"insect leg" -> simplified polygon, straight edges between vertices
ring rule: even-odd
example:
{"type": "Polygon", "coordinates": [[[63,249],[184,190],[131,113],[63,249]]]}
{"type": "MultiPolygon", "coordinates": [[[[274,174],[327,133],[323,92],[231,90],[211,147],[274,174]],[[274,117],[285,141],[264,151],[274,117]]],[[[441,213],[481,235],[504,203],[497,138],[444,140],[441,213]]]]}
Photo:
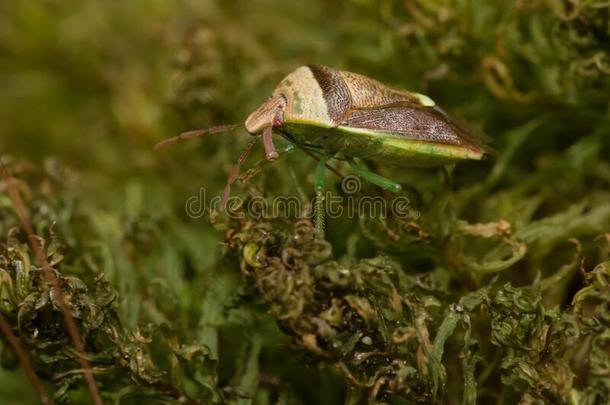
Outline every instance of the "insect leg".
{"type": "MultiPolygon", "coordinates": [[[[238,180],[243,183],[248,182],[252,178],[258,175],[262,171],[264,167],[273,162],[268,160],[262,160],[257,162],[256,162],[254,166],[239,176],[238,180]]],[[[284,149],[279,152],[278,158],[293,151],[295,147],[291,144],[288,144],[284,149]]]]}
{"type": "Polygon", "coordinates": [[[314,207],[314,222],[317,238],[324,239],[325,218],[324,195],[324,170],[328,156],[322,156],[319,161],[316,169],[315,180],[315,194],[316,192],[314,207]]]}
{"type": "Polygon", "coordinates": [[[382,188],[396,193],[400,192],[402,190],[402,186],[398,183],[372,172],[369,169],[362,165],[357,164],[353,159],[349,159],[348,161],[352,169],[357,175],[361,177],[365,180],[382,188]]]}
{"type": "MultiPolygon", "coordinates": [[[[448,218],[455,220],[456,218],[455,208],[453,202],[453,195],[452,190],[453,186],[452,175],[452,171],[455,166],[448,165],[446,166],[442,166],[440,169],[443,179],[443,189],[438,200],[439,205],[443,210],[443,214],[446,214],[448,218]]],[[[443,230],[448,234],[450,230],[445,226],[443,230]]],[[[452,221],[445,221],[443,223],[449,223],[452,221]]]]}
{"type": "Polygon", "coordinates": [[[308,199],[300,184],[298,176],[294,169],[292,159],[288,155],[287,170],[292,182],[301,201],[307,201],[308,199]]]}
{"type": "Polygon", "coordinates": [[[243,151],[235,165],[232,168],[229,174],[226,185],[223,191],[220,204],[222,211],[225,211],[228,200],[230,196],[231,186],[237,179],[239,175],[241,165],[245,162],[251,151],[254,146],[258,140],[258,138],[253,138],[250,142],[244,151],[243,151]]]}
{"type": "Polygon", "coordinates": [[[265,156],[267,160],[272,161],[278,158],[279,155],[273,143],[272,135],[273,135],[273,127],[268,127],[263,130],[262,139],[265,152],[265,156]]]}

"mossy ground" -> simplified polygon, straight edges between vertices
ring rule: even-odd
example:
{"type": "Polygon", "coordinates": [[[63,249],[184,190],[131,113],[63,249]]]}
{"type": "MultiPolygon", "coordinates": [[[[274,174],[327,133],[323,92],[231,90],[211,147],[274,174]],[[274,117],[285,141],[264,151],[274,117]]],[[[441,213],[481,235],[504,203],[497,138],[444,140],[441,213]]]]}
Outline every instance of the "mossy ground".
{"type": "MultiPolygon", "coordinates": [[[[606,404],[610,398],[610,49],[610,5],[606,0],[486,1],[477,0],[347,1],[97,1],[82,2],[3,2],[0,6],[0,154],[13,175],[80,328],[102,397],[109,403],[172,403],[181,402],[261,404],[355,403],[531,403],[606,404]],[[204,189],[208,200],[221,192],[229,170],[250,138],[242,131],[209,137],[153,153],[154,143],[184,130],[244,120],[287,72],[304,63],[321,63],[361,73],[393,85],[421,92],[492,138],[497,154],[484,161],[462,163],[446,172],[399,169],[373,164],[374,170],[404,184],[414,215],[409,218],[334,218],[328,222],[325,243],[315,240],[310,222],[291,218],[263,219],[217,215],[188,216],[184,205],[204,189]]],[[[48,289],[14,212],[6,179],[0,182],[0,309],[32,360],[37,374],[58,402],[89,403],[89,397],[55,298],[48,289]]],[[[235,184],[233,193],[246,199],[312,195],[315,160],[297,151],[248,173],[249,181],[235,184]]],[[[39,402],[10,347],[2,339],[0,391],[3,404],[39,402]]],[[[341,196],[339,178],[327,173],[328,189],[341,196]]],[[[253,168],[263,153],[257,148],[243,171],[253,168]]],[[[366,184],[364,194],[392,197],[366,184]]],[[[343,174],[349,170],[343,162],[334,163],[343,174]]]]}

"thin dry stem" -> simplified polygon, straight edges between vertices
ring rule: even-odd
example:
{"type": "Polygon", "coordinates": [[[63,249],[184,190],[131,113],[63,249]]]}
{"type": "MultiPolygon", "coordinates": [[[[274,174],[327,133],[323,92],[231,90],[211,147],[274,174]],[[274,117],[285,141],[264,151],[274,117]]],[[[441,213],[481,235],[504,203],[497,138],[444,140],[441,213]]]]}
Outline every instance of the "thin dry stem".
{"type": "Polygon", "coordinates": [[[103,404],[90,363],[86,357],[84,344],[80,335],[75,321],[65,301],[65,297],[61,288],[57,277],[51,269],[44,252],[33,230],[26,207],[20,195],[13,177],[0,159],[0,168],[2,176],[8,184],[7,191],[12,203],[14,209],[21,223],[22,228],[26,232],[30,245],[43,269],[43,273],[47,282],[55,290],[68,333],[79,355],[78,359],[81,365],[88,389],[92,400],[95,405],[103,404]]]}
{"type": "Polygon", "coordinates": [[[21,365],[25,371],[40,399],[42,404],[52,404],[52,401],[35,371],[32,365],[28,355],[24,350],[21,345],[20,339],[14,334],[10,325],[6,320],[4,316],[0,312],[0,329],[5,336],[9,344],[19,359],[21,365]]]}

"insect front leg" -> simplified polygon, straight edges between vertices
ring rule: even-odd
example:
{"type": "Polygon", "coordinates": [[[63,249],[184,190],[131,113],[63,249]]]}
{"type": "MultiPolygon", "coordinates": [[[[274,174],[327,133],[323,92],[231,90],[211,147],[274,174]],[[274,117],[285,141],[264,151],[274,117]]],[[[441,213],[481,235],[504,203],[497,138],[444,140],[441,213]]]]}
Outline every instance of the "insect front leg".
{"type": "Polygon", "coordinates": [[[357,175],[361,177],[365,180],[382,188],[383,189],[398,193],[402,190],[402,186],[398,183],[377,174],[371,171],[366,167],[357,163],[353,159],[349,159],[348,161],[352,169],[357,175]]]}
{"type": "Polygon", "coordinates": [[[277,159],[279,155],[273,143],[272,135],[273,135],[273,127],[269,127],[264,129],[262,136],[262,140],[265,152],[265,158],[269,161],[273,161],[277,159]]]}
{"type": "Polygon", "coordinates": [[[268,127],[263,130],[262,139],[263,144],[265,152],[265,156],[267,160],[272,161],[278,158],[279,155],[274,145],[272,136],[274,130],[280,130],[283,125],[283,111],[281,107],[275,109],[273,115],[272,126],[268,127]]]}
{"type": "MultiPolygon", "coordinates": [[[[239,181],[243,183],[250,181],[250,179],[260,174],[265,167],[266,166],[274,162],[270,160],[264,159],[266,160],[260,160],[255,163],[254,166],[239,176],[239,181]]],[[[278,158],[279,158],[286,154],[290,154],[295,148],[294,144],[288,143],[280,143],[280,150],[278,153],[278,158]]],[[[289,165],[290,168],[290,162],[289,165]]]]}

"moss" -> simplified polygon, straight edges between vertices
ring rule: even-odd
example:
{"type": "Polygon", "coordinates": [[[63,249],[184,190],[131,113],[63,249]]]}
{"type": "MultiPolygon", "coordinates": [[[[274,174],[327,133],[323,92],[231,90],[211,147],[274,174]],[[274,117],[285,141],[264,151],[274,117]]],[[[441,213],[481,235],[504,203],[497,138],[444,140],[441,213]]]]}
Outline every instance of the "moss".
{"type": "MultiPolygon", "coordinates": [[[[79,328],[101,395],[108,402],[287,403],[542,403],[595,404],[608,402],[608,337],[610,197],[610,120],[608,115],[610,10],[606,0],[484,1],[468,0],[351,2],[246,0],[232,1],[94,2],[78,4],[11,2],[1,5],[0,153],[13,176],[79,328]],[[305,63],[322,63],[365,74],[392,85],[421,92],[492,138],[496,154],[485,160],[440,170],[405,170],[375,163],[370,168],[403,184],[404,215],[350,215],[346,209],[326,223],[326,241],[317,240],[307,214],[311,211],[316,161],[297,149],[286,153],[274,164],[248,162],[233,189],[232,218],[209,209],[213,197],[220,194],[232,165],[250,138],[238,130],[153,153],[152,144],[185,130],[243,120],[290,70],[305,63]],[[273,218],[262,215],[277,197],[292,198],[298,205],[273,218]]],[[[57,302],[21,229],[4,178],[0,183],[0,302],[2,313],[31,360],[37,374],[58,402],[90,403],[77,355],[65,330],[57,302]]],[[[8,403],[36,402],[26,374],[16,371],[20,362],[4,337],[0,345],[3,374],[0,391],[8,403]]],[[[329,171],[325,179],[329,193],[353,204],[375,196],[390,205],[394,197],[368,184],[355,192],[329,171]]],[[[332,165],[342,176],[350,172],[346,162],[332,161],[332,165]]]]}

